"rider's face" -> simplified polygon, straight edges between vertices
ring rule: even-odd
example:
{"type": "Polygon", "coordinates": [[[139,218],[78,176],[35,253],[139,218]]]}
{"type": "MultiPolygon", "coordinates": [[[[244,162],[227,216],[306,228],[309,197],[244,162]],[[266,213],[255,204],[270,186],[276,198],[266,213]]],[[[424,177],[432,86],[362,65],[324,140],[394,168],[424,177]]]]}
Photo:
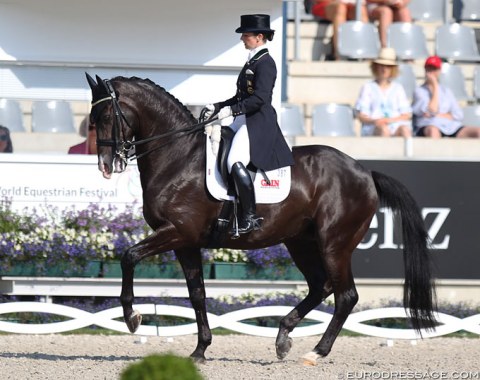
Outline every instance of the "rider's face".
{"type": "Polygon", "coordinates": [[[241,37],[240,38],[243,42],[245,46],[246,49],[251,50],[263,44],[263,39],[261,34],[257,35],[253,33],[242,33],[241,37]]]}

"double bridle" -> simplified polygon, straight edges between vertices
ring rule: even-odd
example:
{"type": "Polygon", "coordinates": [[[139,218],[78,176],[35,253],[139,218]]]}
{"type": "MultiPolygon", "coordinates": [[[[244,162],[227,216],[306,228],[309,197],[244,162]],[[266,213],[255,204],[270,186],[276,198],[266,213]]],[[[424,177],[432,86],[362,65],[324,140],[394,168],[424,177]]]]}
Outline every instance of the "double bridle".
{"type": "Polygon", "coordinates": [[[100,104],[107,101],[111,101],[114,112],[114,118],[112,128],[112,139],[96,139],[97,146],[110,146],[115,154],[126,164],[130,161],[140,158],[154,151],[162,148],[170,143],[170,140],[164,143],[138,155],[135,152],[131,153],[133,147],[166,137],[181,133],[181,137],[189,135],[204,129],[204,126],[216,120],[217,118],[211,118],[205,121],[202,114],[198,123],[188,127],[177,130],[174,130],[147,138],[133,141],[126,139],[123,132],[124,122],[128,128],[133,129],[122,111],[117,97],[114,88],[109,80],[105,80],[104,83],[109,93],[106,97],[91,102],[91,109],[100,104]]]}

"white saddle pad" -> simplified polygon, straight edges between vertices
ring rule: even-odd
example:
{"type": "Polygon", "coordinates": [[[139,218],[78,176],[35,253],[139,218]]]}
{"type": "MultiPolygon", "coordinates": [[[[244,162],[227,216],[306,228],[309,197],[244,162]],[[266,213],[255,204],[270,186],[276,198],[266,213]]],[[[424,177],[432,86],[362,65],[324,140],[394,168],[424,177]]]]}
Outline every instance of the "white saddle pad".
{"type": "MultiPolygon", "coordinates": [[[[254,183],[256,199],[256,203],[267,204],[277,203],[282,201],[289,195],[291,184],[291,166],[286,167],[266,172],[267,176],[270,181],[270,186],[261,173],[257,172],[254,183]]],[[[206,182],[209,193],[218,200],[233,200],[234,198],[228,195],[226,186],[224,184],[216,163],[216,157],[212,150],[211,139],[206,135],[206,182]]]]}

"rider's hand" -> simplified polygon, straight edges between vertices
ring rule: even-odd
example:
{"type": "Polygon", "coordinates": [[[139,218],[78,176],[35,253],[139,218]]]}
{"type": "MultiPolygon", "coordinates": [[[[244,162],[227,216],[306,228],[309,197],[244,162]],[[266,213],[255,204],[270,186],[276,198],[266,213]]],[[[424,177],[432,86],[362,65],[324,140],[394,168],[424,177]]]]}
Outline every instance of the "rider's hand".
{"type": "Polygon", "coordinates": [[[218,114],[218,119],[221,120],[226,118],[232,116],[232,111],[230,106],[226,106],[221,109],[218,114]]]}
{"type": "Polygon", "coordinates": [[[217,104],[207,104],[202,111],[205,120],[208,120],[212,118],[218,113],[220,108],[219,107],[217,104]]]}
{"type": "Polygon", "coordinates": [[[205,112],[205,117],[206,119],[210,119],[213,115],[215,111],[215,106],[213,104],[209,104],[205,106],[206,111],[205,112]]]}

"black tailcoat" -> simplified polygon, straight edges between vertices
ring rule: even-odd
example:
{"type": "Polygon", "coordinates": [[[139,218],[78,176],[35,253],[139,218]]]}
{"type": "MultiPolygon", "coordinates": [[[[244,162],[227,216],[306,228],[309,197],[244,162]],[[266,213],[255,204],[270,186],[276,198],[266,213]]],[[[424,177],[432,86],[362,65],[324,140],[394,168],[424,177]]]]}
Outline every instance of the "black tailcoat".
{"type": "Polygon", "coordinates": [[[220,107],[230,106],[234,117],[245,113],[250,143],[250,152],[251,162],[258,168],[267,171],[294,164],[292,153],[285,140],[277,121],[277,115],[272,103],[272,96],[277,74],[275,62],[269,54],[267,49],[262,49],[245,64],[238,77],[237,84],[237,91],[234,97],[219,103],[220,107]]]}

